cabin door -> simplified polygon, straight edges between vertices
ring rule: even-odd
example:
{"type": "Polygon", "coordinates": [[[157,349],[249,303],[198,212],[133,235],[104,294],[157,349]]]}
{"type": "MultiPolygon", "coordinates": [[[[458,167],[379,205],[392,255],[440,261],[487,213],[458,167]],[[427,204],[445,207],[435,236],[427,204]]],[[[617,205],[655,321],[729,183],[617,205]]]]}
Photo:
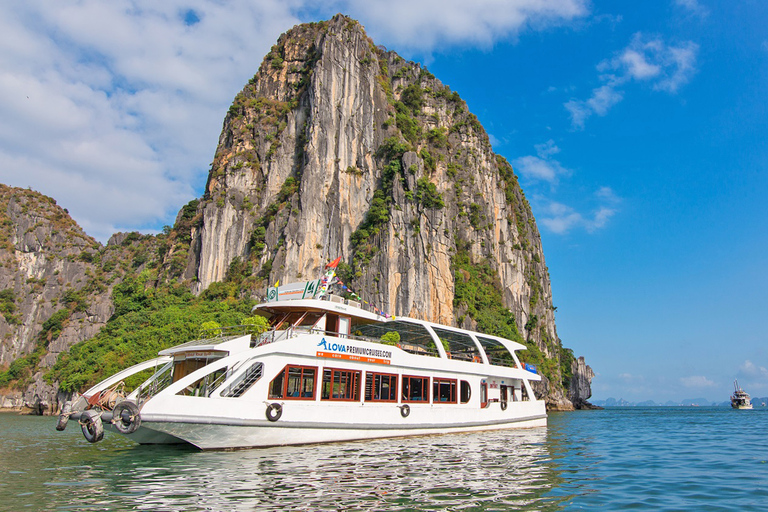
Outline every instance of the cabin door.
{"type": "Polygon", "coordinates": [[[340,337],[345,338],[349,335],[350,331],[350,317],[338,317],[338,331],[340,337]]]}
{"type": "Polygon", "coordinates": [[[507,408],[508,396],[508,386],[504,385],[500,385],[500,401],[501,409],[504,410],[507,408]]]}
{"type": "Polygon", "coordinates": [[[488,405],[488,387],[486,382],[482,382],[480,388],[480,396],[481,408],[486,408],[488,405]]]}
{"type": "Polygon", "coordinates": [[[339,331],[339,319],[338,315],[328,314],[326,321],[326,334],[335,336],[339,331]]]}

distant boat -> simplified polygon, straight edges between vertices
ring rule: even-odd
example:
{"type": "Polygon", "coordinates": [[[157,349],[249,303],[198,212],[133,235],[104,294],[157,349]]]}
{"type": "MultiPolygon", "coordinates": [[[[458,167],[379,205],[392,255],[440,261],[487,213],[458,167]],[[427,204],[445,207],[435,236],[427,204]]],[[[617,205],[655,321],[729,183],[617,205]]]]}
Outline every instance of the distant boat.
{"type": "Polygon", "coordinates": [[[731,398],[731,404],[733,408],[738,409],[752,409],[753,407],[751,403],[749,394],[739,387],[737,379],[734,382],[734,392],[731,398]]]}

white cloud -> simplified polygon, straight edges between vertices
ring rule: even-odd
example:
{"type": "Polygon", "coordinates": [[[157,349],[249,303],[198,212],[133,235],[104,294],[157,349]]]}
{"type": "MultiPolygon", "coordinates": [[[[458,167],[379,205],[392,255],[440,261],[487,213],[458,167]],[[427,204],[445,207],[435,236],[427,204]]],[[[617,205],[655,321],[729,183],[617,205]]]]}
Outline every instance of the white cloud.
{"type": "Polygon", "coordinates": [[[556,186],[560,176],[569,175],[571,171],[562,166],[559,162],[551,157],[561,151],[555,144],[552,139],[542,144],[535,145],[536,155],[531,155],[525,156],[515,159],[512,163],[518,173],[522,176],[530,180],[537,181],[544,181],[556,186]]]}
{"type": "Polygon", "coordinates": [[[768,371],[765,367],[756,365],[749,360],[745,360],[745,361],[740,367],[741,372],[750,377],[768,378],[768,371]]]}
{"type": "Polygon", "coordinates": [[[550,139],[544,143],[534,145],[536,155],[528,155],[513,160],[512,164],[517,174],[530,183],[534,191],[536,183],[547,183],[550,187],[549,194],[533,193],[537,222],[555,234],[565,234],[577,229],[592,233],[605,227],[613,216],[617,213],[621,198],[609,187],[604,186],[595,191],[591,199],[592,207],[581,212],[571,206],[550,198],[562,178],[570,176],[574,173],[554,158],[562,150],[550,139]]]}
{"type": "Polygon", "coordinates": [[[537,214],[540,223],[550,231],[556,234],[566,234],[576,229],[580,229],[589,233],[593,233],[607,226],[608,222],[618,211],[618,205],[622,200],[608,187],[602,187],[593,195],[597,204],[589,213],[582,213],[570,206],[554,201],[541,200],[544,204],[542,208],[537,214]]]}
{"type": "Polygon", "coordinates": [[[560,203],[552,202],[549,206],[543,213],[540,222],[553,233],[558,234],[565,234],[576,228],[581,228],[590,234],[606,226],[609,220],[616,214],[617,210],[613,208],[602,206],[588,214],[584,214],[577,212],[571,207],[560,203]]]}
{"type": "Polygon", "coordinates": [[[688,377],[681,377],[680,381],[683,386],[687,388],[699,389],[702,388],[708,388],[716,386],[716,383],[704,376],[690,376],[688,377]]]}
{"type": "Polygon", "coordinates": [[[679,87],[689,82],[696,70],[695,66],[698,47],[695,43],[687,42],[678,47],[672,47],[668,48],[666,53],[659,59],[664,61],[664,68],[665,72],[662,79],[654,84],[654,89],[675,93],[679,87]]]}
{"type": "Polygon", "coordinates": [[[568,23],[588,14],[588,0],[529,0],[512,4],[502,0],[482,0],[478,3],[449,0],[371,2],[367,0],[339,0],[321,5],[305,0],[168,0],[161,2],[133,0],[54,2],[30,1],[0,3],[0,183],[36,189],[57,199],[89,233],[104,242],[114,231],[156,227],[170,222],[182,204],[200,194],[217,143],[223,117],[234,96],[252,76],[279,35],[300,21],[300,14],[308,21],[329,17],[341,10],[359,19],[378,43],[425,54],[452,45],[487,45],[517,36],[522,31],[568,23]]]}
{"type": "Polygon", "coordinates": [[[592,90],[591,96],[585,100],[572,99],[563,104],[571,117],[572,127],[582,129],[587,119],[592,115],[605,116],[611,108],[623,100],[625,89],[631,82],[649,84],[652,90],[676,93],[680,87],[687,83],[695,73],[698,45],[690,41],[680,43],[676,45],[668,44],[658,37],[648,37],[640,33],[636,33],[629,45],[612,58],[601,62],[596,68],[600,72],[599,79],[604,84],[592,90]]]}
{"type": "Polygon", "coordinates": [[[676,5],[683,8],[692,14],[702,18],[706,17],[710,12],[696,0],[675,0],[676,5]]]}
{"type": "Polygon", "coordinates": [[[604,186],[598,189],[595,193],[596,197],[610,204],[618,204],[621,200],[610,187],[604,186]]]}
{"type": "Polygon", "coordinates": [[[337,9],[363,21],[368,32],[377,42],[386,41],[401,53],[413,50],[423,53],[429,53],[440,49],[446,45],[466,44],[484,46],[490,46],[496,41],[517,36],[520,32],[532,28],[536,29],[565,24],[588,15],[589,0],[529,0],[513,2],[506,0],[477,0],[470,2],[463,0],[424,0],[417,2],[410,0],[373,1],[369,0],[340,0],[332,3],[328,9],[337,9]]]}
{"type": "Polygon", "coordinates": [[[651,78],[657,76],[661,71],[661,67],[656,64],[649,63],[645,55],[633,49],[626,49],[619,59],[626,67],[629,75],[636,79],[642,80],[651,78]]]}
{"type": "Polygon", "coordinates": [[[288,6],[277,0],[239,1],[224,4],[199,0],[161,2],[117,0],[110,2],[87,0],[78,3],[16,2],[0,5],[0,181],[14,186],[30,187],[52,196],[89,232],[104,242],[115,230],[156,226],[162,222],[170,223],[181,205],[200,193],[228,104],[253,73],[279,33],[298,22],[288,6]],[[188,27],[183,16],[192,9],[200,22],[188,27]]]}

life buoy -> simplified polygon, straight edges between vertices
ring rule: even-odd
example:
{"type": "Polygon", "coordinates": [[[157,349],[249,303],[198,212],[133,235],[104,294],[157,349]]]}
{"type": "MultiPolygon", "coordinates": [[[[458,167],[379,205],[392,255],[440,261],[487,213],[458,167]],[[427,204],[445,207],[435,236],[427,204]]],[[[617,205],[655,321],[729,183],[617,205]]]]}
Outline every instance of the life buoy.
{"type": "Polygon", "coordinates": [[[67,400],[62,407],[56,426],[56,431],[64,431],[67,425],[69,419],[72,406],[71,402],[67,400]]]}
{"type": "Polygon", "coordinates": [[[266,412],[266,416],[268,420],[274,422],[278,420],[281,416],[283,411],[282,405],[278,403],[270,403],[267,407],[266,412]]]}
{"type": "Polygon", "coordinates": [[[113,410],[113,417],[111,421],[112,423],[119,432],[123,434],[130,434],[136,431],[141,426],[141,421],[139,409],[136,403],[128,400],[117,403],[113,410]]]}
{"type": "Polygon", "coordinates": [[[85,411],[81,414],[80,421],[82,431],[85,438],[88,442],[93,443],[99,442],[103,439],[104,431],[100,413],[93,409],[90,409],[85,411]]]}
{"type": "Polygon", "coordinates": [[[410,408],[408,404],[403,404],[405,405],[400,406],[401,414],[402,417],[405,418],[409,416],[410,412],[410,408]]]}
{"type": "Polygon", "coordinates": [[[501,408],[501,410],[506,410],[507,408],[507,402],[508,401],[504,400],[500,402],[501,408]]]}

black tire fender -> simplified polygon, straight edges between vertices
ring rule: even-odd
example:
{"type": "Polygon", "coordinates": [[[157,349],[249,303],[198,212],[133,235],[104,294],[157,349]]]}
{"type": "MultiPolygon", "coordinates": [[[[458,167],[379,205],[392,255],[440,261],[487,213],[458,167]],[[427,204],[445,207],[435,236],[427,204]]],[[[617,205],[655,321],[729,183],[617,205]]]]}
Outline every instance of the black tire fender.
{"type": "Polygon", "coordinates": [[[266,409],[266,416],[269,421],[274,422],[280,419],[282,414],[283,410],[282,404],[274,402],[269,404],[266,409]]]}
{"type": "Polygon", "coordinates": [[[86,440],[91,443],[97,443],[103,439],[104,431],[103,424],[101,420],[101,416],[99,412],[93,409],[90,409],[82,412],[80,419],[81,429],[86,440]]]}
{"type": "Polygon", "coordinates": [[[401,416],[404,418],[408,417],[410,413],[410,407],[408,404],[404,404],[400,406],[400,408],[401,416]]]}
{"type": "Polygon", "coordinates": [[[72,405],[71,401],[66,401],[62,407],[56,426],[56,431],[64,431],[68,423],[71,411],[72,405]]]}
{"type": "Polygon", "coordinates": [[[119,432],[123,434],[131,434],[137,430],[141,425],[141,421],[139,408],[135,402],[129,400],[125,400],[116,404],[113,410],[113,417],[111,421],[112,423],[119,432]]]}

